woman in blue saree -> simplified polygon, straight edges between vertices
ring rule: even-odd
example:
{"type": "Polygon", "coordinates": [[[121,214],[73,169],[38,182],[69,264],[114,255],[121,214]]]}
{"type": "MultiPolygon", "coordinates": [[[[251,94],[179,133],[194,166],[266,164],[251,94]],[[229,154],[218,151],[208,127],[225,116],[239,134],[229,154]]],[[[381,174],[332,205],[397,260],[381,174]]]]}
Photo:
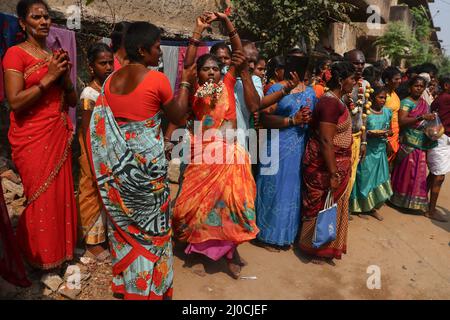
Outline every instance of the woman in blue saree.
{"type": "MultiPolygon", "coordinates": [[[[277,163],[273,162],[269,165],[278,169],[275,174],[269,175],[262,173],[267,165],[260,163],[257,179],[257,225],[260,230],[257,238],[265,248],[271,251],[279,251],[279,247],[290,246],[294,243],[300,225],[301,195],[301,164],[307,138],[307,124],[310,118],[310,114],[316,103],[315,91],[301,83],[277,103],[276,110],[271,114],[262,114],[261,119],[265,128],[272,129],[279,129],[279,150],[270,150],[271,146],[276,145],[272,139],[276,139],[272,132],[268,131],[267,144],[267,152],[277,163]],[[278,152],[278,159],[273,156],[278,152]]],[[[269,95],[275,92],[283,90],[283,82],[271,86],[267,94],[269,95]]]]}

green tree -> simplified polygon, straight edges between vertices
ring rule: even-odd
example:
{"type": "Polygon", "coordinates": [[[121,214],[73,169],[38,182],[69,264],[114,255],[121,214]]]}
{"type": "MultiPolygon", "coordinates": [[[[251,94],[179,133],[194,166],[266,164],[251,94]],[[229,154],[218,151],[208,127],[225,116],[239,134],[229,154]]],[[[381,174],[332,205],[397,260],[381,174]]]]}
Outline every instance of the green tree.
{"type": "Polygon", "coordinates": [[[376,40],[374,44],[380,47],[382,55],[388,57],[392,60],[393,64],[399,64],[402,59],[408,56],[412,53],[412,46],[414,46],[416,41],[415,36],[407,24],[401,21],[397,21],[389,24],[387,30],[384,35],[376,40]]]}
{"type": "Polygon", "coordinates": [[[409,65],[416,65],[428,62],[436,64],[442,72],[450,71],[450,58],[442,54],[440,50],[433,46],[431,41],[432,27],[431,21],[424,7],[422,6],[410,9],[415,22],[414,28],[410,28],[407,24],[401,21],[390,23],[386,32],[382,37],[378,38],[375,44],[381,48],[382,55],[390,58],[394,64],[398,65],[402,59],[406,59],[409,65]]]}
{"type": "Polygon", "coordinates": [[[244,37],[248,37],[254,40],[259,40],[263,43],[262,48],[265,53],[269,55],[284,53],[287,49],[304,42],[308,48],[312,48],[318,41],[320,32],[324,30],[330,21],[351,23],[348,14],[353,8],[353,6],[345,2],[334,0],[273,0],[269,1],[253,0],[233,0],[233,19],[236,26],[244,37]]]}

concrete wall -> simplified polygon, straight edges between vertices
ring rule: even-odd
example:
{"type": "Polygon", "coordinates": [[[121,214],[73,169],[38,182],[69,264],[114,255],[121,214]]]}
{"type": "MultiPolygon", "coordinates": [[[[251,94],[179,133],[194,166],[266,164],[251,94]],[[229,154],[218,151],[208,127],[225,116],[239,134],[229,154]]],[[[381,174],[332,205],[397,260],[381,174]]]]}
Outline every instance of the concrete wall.
{"type": "MultiPolygon", "coordinates": [[[[105,2],[97,0],[89,6],[83,5],[83,12],[84,18],[91,21],[102,20],[109,23],[123,21],[149,21],[162,28],[170,33],[179,34],[189,34],[192,30],[196,17],[206,10],[211,11],[217,11],[222,5],[222,0],[115,0],[109,0],[105,2]]],[[[76,0],[46,0],[51,9],[64,14],[70,5],[78,5],[80,2],[84,4],[85,0],[80,1],[76,0]]],[[[0,12],[15,13],[15,6],[19,0],[2,0],[0,4],[0,12]]],[[[213,29],[217,34],[219,29],[213,29]]]]}

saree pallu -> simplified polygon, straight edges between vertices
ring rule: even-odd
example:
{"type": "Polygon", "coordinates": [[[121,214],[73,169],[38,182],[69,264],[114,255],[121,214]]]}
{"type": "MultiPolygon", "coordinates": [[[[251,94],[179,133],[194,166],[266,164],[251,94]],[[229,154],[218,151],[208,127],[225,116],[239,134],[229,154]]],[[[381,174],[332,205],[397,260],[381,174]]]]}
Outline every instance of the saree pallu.
{"type": "MultiPolygon", "coordinates": [[[[255,238],[258,231],[256,224],[255,210],[256,186],[252,174],[249,156],[243,147],[237,143],[231,143],[216,137],[213,142],[204,139],[199,143],[203,146],[197,150],[192,147],[194,159],[203,156],[205,152],[221,152],[228,161],[224,163],[190,163],[184,171],[179,193],[174,208],[174,226],[176,235],[181,240],[193,244],[199,244],[213,240],[219,240],[224,241],[223,245],[227,247],[230,242],[237,245],[255,238]]],[[[195,143],[195,137],[191,140],[195,143]]]]}
{"type": "Polygon", "coordinates": [[[92,114],[88,139],[88,145],[100,195],[107,213],[108,223],[108,232],[113,268],[112,292],[120,294],[126,299],[148,300],[153,299],[168,299],[172,297],[173,274],[173,257],[171,237],[171,220],[169,204],[169,189],[166,181],[167,167],[163,143],[160,132],[161,117],[159,113],[147,120],[139,122],[130,122],[119,126],[116,121],[103,93],[92,114]]]}
{"type": "MultiPolygon", "coordinates": [[[[32,266],[43,269],[52,269],[73,258],[73,251],[76,244],[77,224],[77,216],[73,185],[71,154],[71,145],[73,138],[73,127],[64,107],[63,92],[57,85],[53,85],[35,104],[30,110],[20,114],[12,112],[10,116],[11,122],[8,136],[12,151],[12,158],[22,180],[27,201],[26,207],[19,221],[17,236],[19,245],[26,259],[32,266]]],[[[25,87],[29,88],[39,82],[48,71],[48,61],[40,60],[27,67],[24,73],[25,87]]]]}
{"type": "MultiPolygon", "coordinates": [[[[426,151],[435,147],[438,142],[430,140],[417,126],[405,129],[401,135],[401,146],[397,155],[396,164],[391,176],[393,192],[390,202],[398,207],[426,212],[429,205],[427,187],[427,170],[426,151]]],[[[416,117],[425,114],[429,112],[429,108],[426,102],[421,98],[416,105],[408,99],[404,104],[410,107],[409,116],[416,117]]]]}
{"type": "Polygon", "coordinates": [[[84,240],[87,245],[95,245],[100,244],[106,241],[106,225],[105,214],[103,208],[103,204],[100,198],[95,178],[93,175],[85,143],[81,129],[78,136],[79,140],[81,152],[79,159],[80,169],[80,173],[79,186],[76,200],[79,213],[79,228],[80,238],[84,240]]]}
{"type": "Polygon", "coordinates": [[[337,204],[337,236],[335,240],[317,249],[312,247],[312,243],[318,212],[323,210],[330,185],[330,178],[324,158],[321,154],[319,141],[315,136],[311,137],[307,145],[303,162],[303,187],[302,191],[303,201],[302,213],[303,217],[299,243],[300,250],[310,255],[322,257],[341,259],[342,254],[345,254],[347,249],[348,214],[349,196],[348,187],[351,174],[351,155],[352,157],[351,144],[352,139],[351,132],[351,119],[348,113],[347,119],[337,126],[338,136],[334,141],[337,170],[341,178],[339,187],[334,194],[334,199],[337,204]]]}
{"type": "Polygon", "coordinates": [[[17,286],[26,287],[30,286],[31,282],[27,278],[23,262],[18,248],[16,245],[16,241],[9,217],[5,201],[3,195],[3,191],[0,177],[0,276],[4,278],[7,281],[17,286]]]}

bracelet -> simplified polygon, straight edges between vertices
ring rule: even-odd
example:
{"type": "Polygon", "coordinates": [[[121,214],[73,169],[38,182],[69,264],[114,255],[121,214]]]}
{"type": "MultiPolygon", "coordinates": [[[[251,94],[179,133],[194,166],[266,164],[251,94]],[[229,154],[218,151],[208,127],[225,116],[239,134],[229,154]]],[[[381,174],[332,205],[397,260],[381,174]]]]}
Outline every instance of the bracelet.
{"type": "Polygon", "coordinates": [[[424,120],[423,115],[418,116],[416,117],[416,121],[420,121],[424,120]]]}
{"type": "Polygon", "coordinates": [[[229,37],[232,38],[238,35],[238,33],[236,29],[234,29],[230,32],[229,33],[229,37]]]}
{"type": "Polygon", "coordinates": [[[200,46],[201,42],[200,40],[194,38],[190,38],[189,41],[189,45],[194,45],[192,46],[198,47],[200,46]]]}
{"type": "Polygon", "coordinates": [[[180,84],[180,87],[182,85],[190,89],[191,87],[192,89],[192,87],[191,83],[190,83],[186,81],[182,81],[180,84]]]}
{"type": "Polygon", "coordinates": [[[193,34],[196,34],[200,36],[201,37],[202,37],[202,33],[195,31],[193,31],[193,34]]]}
{"type": "Polygon", "coordinates": [[[295,125],[295,121],[293,117],[289,117],[288,120],[289,118],[289,126],[294,126],[295,125]]]}
{"type": "Polygon", "coordinates": [[[367,141],[363,141],[362,143],[361,141],[361,145],[367,145],[367,141]]]}
{"type": "Polygon", "coordinates": [[[180,89],[183,88],[185,88],[189,90],[190,91],[191,91],[192,85],[188,82],[181,82],[180,85],[180,89]]]}

